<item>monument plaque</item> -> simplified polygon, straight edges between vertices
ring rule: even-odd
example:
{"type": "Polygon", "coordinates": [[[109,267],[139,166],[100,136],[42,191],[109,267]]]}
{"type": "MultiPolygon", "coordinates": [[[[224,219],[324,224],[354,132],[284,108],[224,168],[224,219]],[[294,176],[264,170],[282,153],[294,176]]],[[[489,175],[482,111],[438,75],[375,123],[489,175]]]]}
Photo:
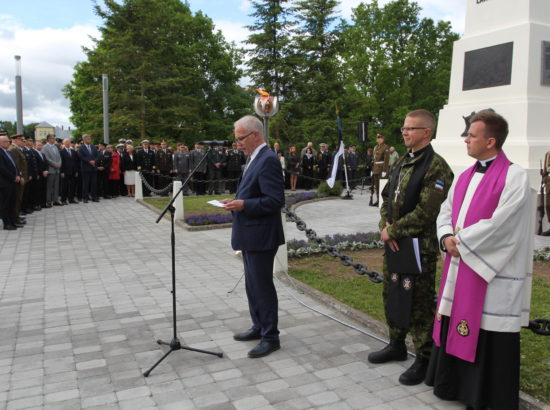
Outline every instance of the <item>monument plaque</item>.
{"type": "Polygon", "coordinates": [[[550,41],[542,41],[542,69],[541,67],[542,75],[542,79],[541,81],[542,85],[550,85],[550,41]]]}
{"type": "Polygon", "coordinates": [[[464,63],[463,91],[493,87],[507,85],[511,84],[513,53],[513,42],[501,44],[465,52],[464,63]]]}

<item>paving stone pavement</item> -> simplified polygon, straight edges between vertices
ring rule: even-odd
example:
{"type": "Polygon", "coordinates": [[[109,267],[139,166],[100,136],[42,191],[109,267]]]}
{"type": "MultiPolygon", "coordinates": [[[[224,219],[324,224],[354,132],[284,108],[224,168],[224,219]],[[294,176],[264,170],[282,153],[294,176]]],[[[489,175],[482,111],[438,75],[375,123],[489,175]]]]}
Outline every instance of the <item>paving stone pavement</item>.
{"type": "MultiPolygon", "coordinates": [[[[182,350],[171,353],[146,379],[142,374],[167,351],[156,344],[158,337],[169,341],[172,336],[170,225],[166,220],[156,225],[154,212],[127,197],[93,203],[56,207],[29,215],[26,228],[15,231],[0,231],[0,409],[265,409],[403,409],[459,409],[459,404],[439,401],[426,386],[406,387],[398,385],[397,377],[412,361],[380,366],[370,365],[365,358],[369,352],[382,347],[380,343],[309,310],[298,304],[278,282],[282,349],[262,359],[248,359],[247,352],[255,342],[234,342],[232,333],[248,328],[249,320],[244,285],[241,281],[233,293],[229,293],[242,274],[242,263],[229,247],[230,229],[192,232],[176,227],[177,303],[178,335],[182,343],[197,348],[223,352],[223,358],[182,350]]],[[[356,232],[358,216],[352,212],[347,220],[356,232]]],[[[301,295],[306,302],[330,312],[313,300],[301,295]]]]}

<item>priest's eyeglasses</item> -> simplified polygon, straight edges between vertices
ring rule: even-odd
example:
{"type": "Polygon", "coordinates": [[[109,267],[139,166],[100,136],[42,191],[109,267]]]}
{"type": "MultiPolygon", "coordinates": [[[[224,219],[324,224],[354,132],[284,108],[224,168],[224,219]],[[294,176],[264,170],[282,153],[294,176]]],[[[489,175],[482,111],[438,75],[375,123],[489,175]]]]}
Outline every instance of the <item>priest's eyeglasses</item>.
{"type": "Polygon", "coordinates": [[[400,129],[401,133],[406,132],[410,132],[415,130],[428,129],[428,127],[401,127],[400,129]]]}
{"type": "Polygon", "coordinates": [[[251,135],[254,131],[251,131],[251,132],[247,134],[244,136],[240,137],[236,137],[235,140],[238,142],[243,142],[247,137],[251,135]]]}

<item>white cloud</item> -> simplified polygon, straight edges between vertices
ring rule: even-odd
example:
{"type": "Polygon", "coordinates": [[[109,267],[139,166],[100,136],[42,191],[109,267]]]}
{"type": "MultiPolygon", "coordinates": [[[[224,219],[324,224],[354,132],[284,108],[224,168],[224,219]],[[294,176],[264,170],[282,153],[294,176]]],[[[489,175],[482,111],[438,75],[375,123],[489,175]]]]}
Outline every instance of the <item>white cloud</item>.
{"type": "Polygon", "coordinates": [[[234,41],[238,45],[248,37],[250,33],[246,28],[245,23],[225,20],[214,20],[214,22],[216,29],[220,30],[227,41],[230,42],[234,41]]]}
{"type": "Polygon", "coordinates": [[[38,30],[27,29],[19,26],[14,19],[7,16],[0,16],[0,48],[3,52],[5,58],[0,61],[0,119],[14,121],[16,117],[15,108],[15,61],[12,56],[21,55],[23,94],[23,118],[25,123],[47,121],[55,125],[69,127],[69,116],[68,101],[63,97],[61,88],[71,80],[75,63],[84,60],[83,45],[91,47],[93,43],[89,36],[99,36],[99,32],[96,27],[89,25],[77,25],[67,29],[46,28],[38,30]]]}

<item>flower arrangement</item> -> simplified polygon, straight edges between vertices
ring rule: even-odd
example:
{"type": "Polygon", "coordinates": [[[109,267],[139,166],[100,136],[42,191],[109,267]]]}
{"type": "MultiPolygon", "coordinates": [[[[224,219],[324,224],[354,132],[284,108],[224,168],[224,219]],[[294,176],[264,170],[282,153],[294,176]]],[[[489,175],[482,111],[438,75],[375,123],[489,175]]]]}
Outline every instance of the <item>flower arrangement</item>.
{"type": "Polygon", "coordinates": [[[534,253],[534,260],[537,261],[550,261],[550,247],[543,247],[545,248],[535,250],[534,253]]]}
{"type": "Polygon", "coordinates": [[[230,223],[232,220],[232,214],[228,212],[227,213],[209,214],[195,215],[184,218],[184,220],[188,225],[193,226],[210,225],[215,224],[219,224],[230,223]]]}

